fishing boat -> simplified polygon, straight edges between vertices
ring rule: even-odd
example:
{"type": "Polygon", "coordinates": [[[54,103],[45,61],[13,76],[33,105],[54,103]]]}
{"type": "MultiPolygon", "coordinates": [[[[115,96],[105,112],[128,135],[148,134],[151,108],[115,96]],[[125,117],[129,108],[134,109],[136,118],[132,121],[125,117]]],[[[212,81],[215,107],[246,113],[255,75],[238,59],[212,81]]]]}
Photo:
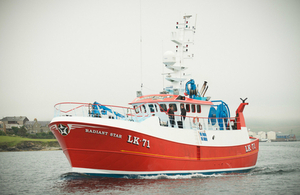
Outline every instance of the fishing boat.
{"type": "Polygon", "coordinates": [[[171,34],[171,41],[175,43],[176,52],[168,51],[163,55],[163,64],[170,73],[164,73],[166,79],[171,84],[156,94],[143,95],[141,90],[137,92],[137,97],[126,106],[107,105],[96,102],[89,103],[67,102],[58,103],[54,106],[55,110],[54,117],[49,125],[49,127],[58,141],[74,172],[107,177],[120,177],[137,178],[145,176],[173,175],[214,174],[238,172],[245,172],[254,168],[256,164],[259,150],[259,140],[248,136],[243,110],[248,104],[244,98],[235,112],[235,116],[231,117],[229,107],[223,100],[213,100],[205,95],[208,88],[206,80],[200,89],[195,80],[190,78],[190,75],[186,74],[187,66],[185,61],[193,58],[188,46],[194,43],[193,37],[196,29],[191,23],[192,15],[184,15],[182,21],[176,23],[176,31],[171,34]]]}

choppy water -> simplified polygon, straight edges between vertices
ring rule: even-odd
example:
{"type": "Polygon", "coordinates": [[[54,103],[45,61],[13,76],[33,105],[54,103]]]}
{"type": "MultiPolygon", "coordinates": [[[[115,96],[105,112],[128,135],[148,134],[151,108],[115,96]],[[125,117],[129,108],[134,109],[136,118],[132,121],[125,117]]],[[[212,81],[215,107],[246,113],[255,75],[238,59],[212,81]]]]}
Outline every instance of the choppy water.
{"type": "Polygon", "coordinates": [[[244,174],[217,175],[209,176],[198,175],[192,176],[182,176],[166,177],[162,176],[139,179],[123,179],[91,177],[74,173],[70,173],[70,166],[62,151],[11,152],[4,152],[0,153],[0,194],[105,194],[206,194],[300,194],[300,142],[278,142],[276,143],[260,143],[260,148],[259,157],[256,168],[248,173],[244,174]]]}

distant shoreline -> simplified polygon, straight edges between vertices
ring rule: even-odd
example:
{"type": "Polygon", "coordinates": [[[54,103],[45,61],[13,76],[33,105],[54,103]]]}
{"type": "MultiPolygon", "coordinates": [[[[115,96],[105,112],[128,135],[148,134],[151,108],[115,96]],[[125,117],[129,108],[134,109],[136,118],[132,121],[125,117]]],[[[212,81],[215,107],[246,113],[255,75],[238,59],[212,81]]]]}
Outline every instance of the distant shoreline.
{"type": "Polygon", "coordinates": [[[12,148],[4,149],[4,150],[0,148],[0,152],[20,152],[35,151],[56,151],[63,150],[59,147],[52,147],[48,148],[36,149],[23,150],[17,149],[14,147],[10,147],[12,148]]]}
{"type": "Polygon", "coordinates": [[[281,140],[270,140],[272,141],[267,142],[269,141],[259,141],[260,143],[264,143],[264,142],[268,143],[275,142],[300,142],[300,140],[287,140],[289,141],[281,140]]]}
{"type": "Polygon", "coordinates": [[[61,148],[57,140],[55,139],[32,139],[15,136],[14,137],[10,136],[0,136],[0,152],[20,151],[46,151],[61,150],[61,148]]]}

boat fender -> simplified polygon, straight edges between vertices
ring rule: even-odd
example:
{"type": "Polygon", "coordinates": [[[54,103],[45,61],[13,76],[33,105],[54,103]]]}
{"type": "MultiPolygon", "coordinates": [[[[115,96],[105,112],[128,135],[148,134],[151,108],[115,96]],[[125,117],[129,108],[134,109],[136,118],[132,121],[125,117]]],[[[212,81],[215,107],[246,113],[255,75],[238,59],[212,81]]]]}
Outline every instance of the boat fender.
{"type": "Polygon", "coordinates": [[[202,130],[202,126],[200,122],[199,125],[199,129],[202,130]]]}

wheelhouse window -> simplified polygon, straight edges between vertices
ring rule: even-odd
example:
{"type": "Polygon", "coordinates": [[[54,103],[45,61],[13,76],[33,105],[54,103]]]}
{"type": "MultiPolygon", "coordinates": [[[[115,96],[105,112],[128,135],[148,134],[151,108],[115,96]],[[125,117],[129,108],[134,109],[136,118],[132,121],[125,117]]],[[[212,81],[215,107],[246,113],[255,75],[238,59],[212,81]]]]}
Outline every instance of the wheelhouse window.
{"type": "Polygon", "coordinates": [[[197,113],[201,113],[201,105],[197,105],[197,113]]]}
{"type": "Polygon", "coordinates": [[[195,113],[195,105],[193,104],[192,103],[191,108],[192,112],[195,113]]]}
{"type": "Polygon", "coordinates": [[[140,111],[146,113],[146,107],[147,106],[143,105],[140,107],[140,111]]]}
{"type": "Polygon", "coordinates": [[[154,104],[156,112],[158,112],[157,104],[154,104]]]}
{"type": "Polygon", "coordinates": [[[139,112],[138,107],[139,106],[135,105],[133,106],[136,113],[138,114],[139,112]]]}
{"type": "Polygon", "coordinates": [[[190,104],[186,104],[186,112],[190,112],[190,104]]]}
{"type": "Polygon", "coordinates": [[[177,107],[176,104],[169,104],[169,108],[171,106],[173,106],[173,109],[175,113],[177,111],[177,107]]]}
{"type": "Polygon", "coordinates": [[[151,113],[154,113],[155,112],[153,104],[150,104],[148,105],[151,113]]]}
{"type": "Polygon", "coordinates": [[[167,107],[166,104],[160,104],[160,111],[162,112],[166,112],[167,111],[167,107]]]}

